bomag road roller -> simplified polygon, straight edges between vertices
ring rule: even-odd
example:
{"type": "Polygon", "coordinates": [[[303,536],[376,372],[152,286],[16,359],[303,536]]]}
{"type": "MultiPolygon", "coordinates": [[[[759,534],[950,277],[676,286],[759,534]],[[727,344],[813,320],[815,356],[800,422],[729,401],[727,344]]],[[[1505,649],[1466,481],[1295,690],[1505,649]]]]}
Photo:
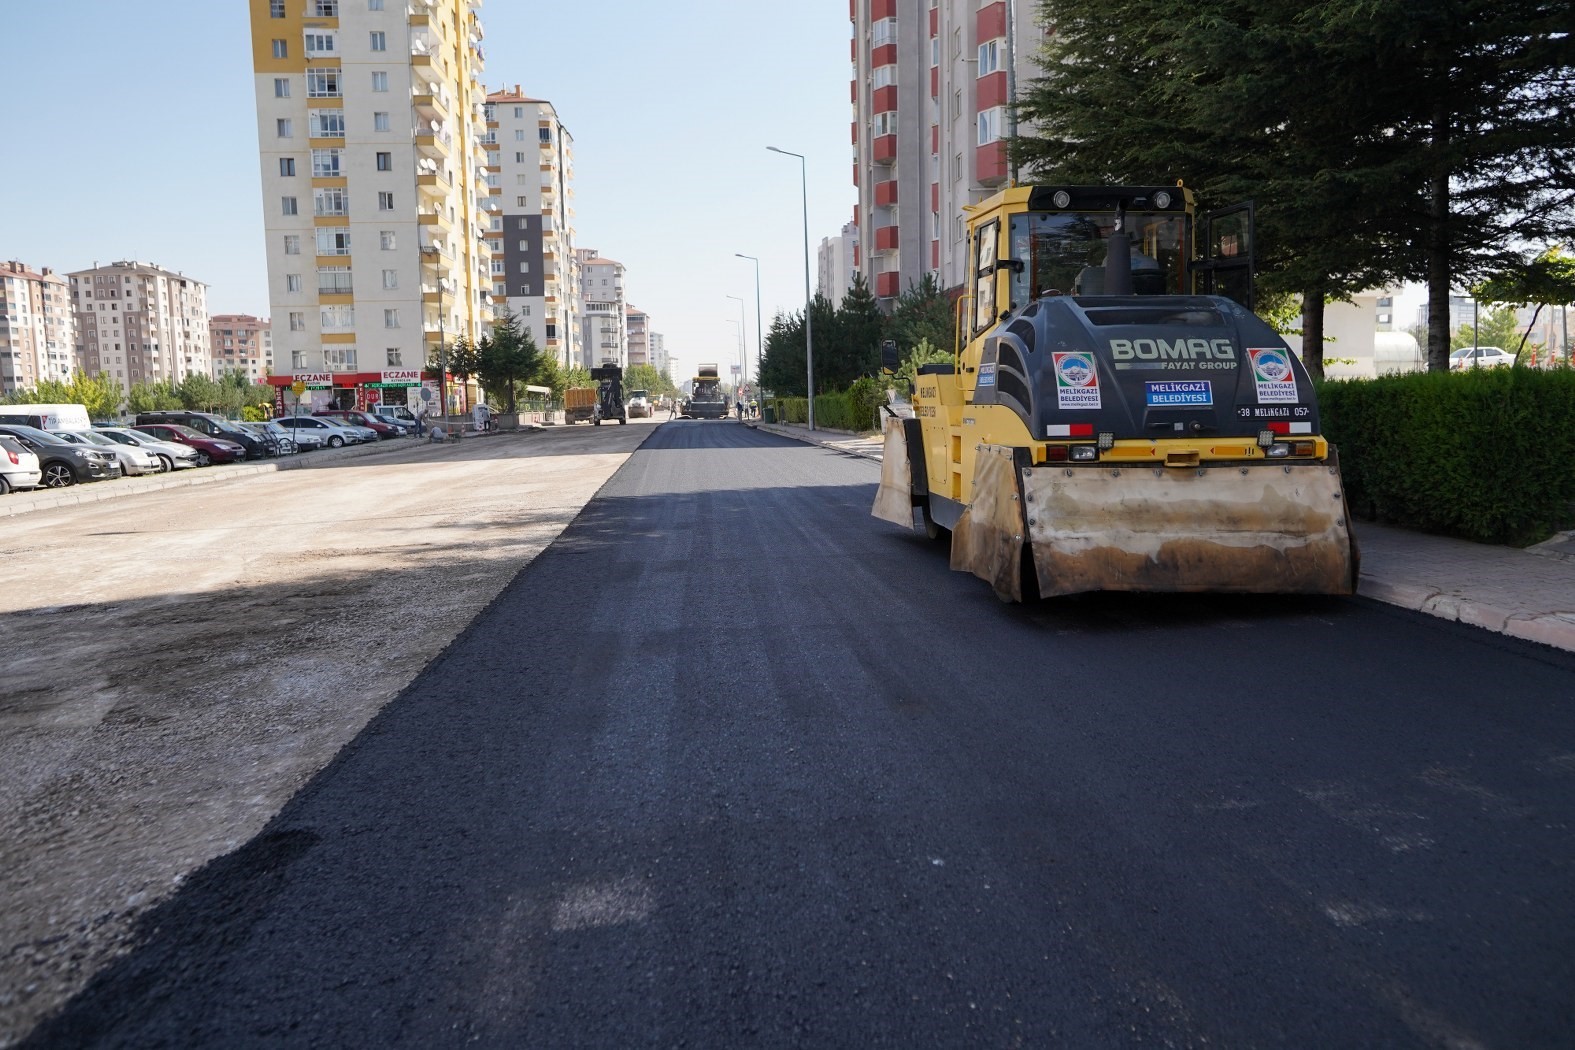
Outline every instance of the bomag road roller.
{"type": "MultiPolygon", "coordinates": [[[[921,366],[912,396],[912,418],[889,411],[875,517],[951,540],[950,567],[980,576],[1005,600],[1105,591],[1349,594],[1355,590],[1359,562],[1335,452],[1322,435],[1314,389],[1297,355],[1251,309],[1251,206],[1197,216],[1189,189],[1172,187],[1009,187],[968,209],[968,278],[957,303],[957,337],[952,363],[921,366]]],[[[895,369],[895,348],[887,343],[884,364],[895,369]]]]}

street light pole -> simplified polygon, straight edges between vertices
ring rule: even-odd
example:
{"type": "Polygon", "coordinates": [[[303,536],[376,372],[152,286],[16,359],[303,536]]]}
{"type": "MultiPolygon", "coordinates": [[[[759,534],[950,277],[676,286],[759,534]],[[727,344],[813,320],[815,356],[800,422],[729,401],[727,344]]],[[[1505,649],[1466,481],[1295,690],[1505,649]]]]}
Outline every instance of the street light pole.
{"type": "MultiPolygon", "coordinates": [[[[735,253],[736,257],[744,258],[752,261],[755,266],[755,284],[757,311],[757,360],[763,357],[763,333],[761,307],[759,259],[742,253],[735,253]]],[[[747,379],[747,362],[746,360],[745,376],[747,379]]],[[[757,371],[757,384],[759,380],[758,369],[757,371]]]]}
{"type": "Polygon", "coordinates": [[[743,298],[729,294],[725,297],[738,301],[740,305],[740,343],[739,347],[740,369],[740,376],[739,386],[740,390],[747,382],[747,323],[745,319],[745,302],[743,298]]]}
{"type": "Polygon", "coordinates": [[[801,161],[801,187],[803,210],[806,305],[804,320],[805,324],[808,426],[811,431],[815,430],[811,307],[812,303],[810,280],[810,251],[807,206],[807,161],[803,155],[768,145],[767,150],[796,157],[801,161]]]}
{"type": "Polygon", "coordinates": [[[441,422],[447,435],[449,410],[446,387],[447,363],[444,305],[445,280],[441,262],[441,253],[436,247],[422,248],[422,253],[433,256],[434,269],[437,276],[437,285],[439,296],[439,318],[440,340],[439,349],[441,422]]]}

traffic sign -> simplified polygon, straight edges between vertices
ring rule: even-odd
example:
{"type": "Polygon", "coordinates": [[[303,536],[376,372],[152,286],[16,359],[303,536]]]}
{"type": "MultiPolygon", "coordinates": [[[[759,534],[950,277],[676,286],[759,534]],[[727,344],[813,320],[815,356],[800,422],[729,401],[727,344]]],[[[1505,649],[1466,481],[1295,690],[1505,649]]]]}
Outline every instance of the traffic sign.
{"type": "Polygon", "coordinates": [[[292,383],[290,388],[298,400],[304,394],[307,389],[307,384],[303,381],[297,380],[292,383]]]}

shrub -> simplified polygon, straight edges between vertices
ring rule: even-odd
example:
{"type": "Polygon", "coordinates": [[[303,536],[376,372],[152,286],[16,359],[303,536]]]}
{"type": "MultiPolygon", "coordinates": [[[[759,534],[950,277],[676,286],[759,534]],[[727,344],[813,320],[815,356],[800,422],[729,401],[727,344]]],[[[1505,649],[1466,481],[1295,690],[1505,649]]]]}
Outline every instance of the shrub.
{"type": "Polygon", "coordinates": [[[1575,525],[1575,371],[1497,368],[1443,373],[1435,372],[1321,383],[1319,393],[1324,432],[1338,448],[1350,506],[1358,516],[1488,543],[1530,544],[1575,525]]]}

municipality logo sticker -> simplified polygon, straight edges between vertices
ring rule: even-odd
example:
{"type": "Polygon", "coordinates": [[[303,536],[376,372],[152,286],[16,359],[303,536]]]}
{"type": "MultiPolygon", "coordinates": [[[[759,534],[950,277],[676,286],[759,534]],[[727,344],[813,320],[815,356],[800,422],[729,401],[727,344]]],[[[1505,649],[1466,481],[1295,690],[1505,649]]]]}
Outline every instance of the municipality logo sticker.
{"type": "Polygon", "coordinates": [[[1069,408],[1096,409],[1101,407],[1097,370],[1091,356],[1085,353],[1054,353],[1053,358],[1057,384],[1057,400],[1059,408],[1069,408]]]}
{"type": "Polygon", "coordinates": [[[1282,403],[1298,401],[1297,386],[1289,355],[1286,351],[1275,348],[1249,349],[1259,403],[1282,403]]]}

